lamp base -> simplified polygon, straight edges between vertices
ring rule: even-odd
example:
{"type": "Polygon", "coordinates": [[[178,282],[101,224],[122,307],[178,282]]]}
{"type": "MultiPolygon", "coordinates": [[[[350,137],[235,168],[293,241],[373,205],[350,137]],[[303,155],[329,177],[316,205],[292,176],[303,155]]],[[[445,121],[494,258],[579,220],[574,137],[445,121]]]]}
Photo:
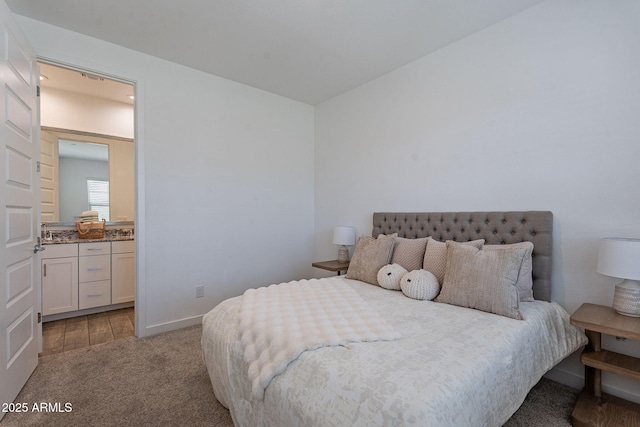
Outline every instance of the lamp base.
{"type": "Polygon", "coordinates": [[[343,263],[349,262],[349,253],[348,249],[345,245],[341,245],[339,249],[338,256],[338,262],[343,263]]]}
{"type": "Polygon", "coordinates": [[[615,311],[622,315],[633,317],[640,317],[640,282],[633,280],[624,280],[621,284],[616,285],[614,294],[613,307],[615,311]]]}

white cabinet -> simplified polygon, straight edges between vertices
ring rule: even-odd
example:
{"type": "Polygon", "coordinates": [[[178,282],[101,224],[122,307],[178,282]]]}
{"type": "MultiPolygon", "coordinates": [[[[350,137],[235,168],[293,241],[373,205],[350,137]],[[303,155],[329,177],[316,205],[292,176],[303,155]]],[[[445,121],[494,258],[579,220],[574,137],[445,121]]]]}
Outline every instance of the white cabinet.
{"type": "Polygon", "coordinates": [[[45,250],[42,254],[42,304],[43,316],[62,313],[78,310],[78,244],[62,244],[60,245],[47,245],[45,250]]]}
{"type": "Polygon", "coordinates": [[[111,264],[110,262],[111,246],[110,242],[98,242],[96,243],[83,243],[79,244],[79,260],[78,264],[79,272],[79,291],[78,289],[79,300],[78,309],[84,309],[108,305],[111,303],[111,264]]]}
{"type": "Polygon", "coordinates": [[[111,303],[115,304],[134,301],[135,295],[135,272],[134,241],[114,241],[112,244],[111,267],[111,303]]]}
{"type": "Polygon", "coordinates": [[[135,300],[135,242],[131,241],[91,242],[45,245],[45,250],[42,254],[42,307],[44,316],[61,314],[68,312],[131,302],[135,300]]]}

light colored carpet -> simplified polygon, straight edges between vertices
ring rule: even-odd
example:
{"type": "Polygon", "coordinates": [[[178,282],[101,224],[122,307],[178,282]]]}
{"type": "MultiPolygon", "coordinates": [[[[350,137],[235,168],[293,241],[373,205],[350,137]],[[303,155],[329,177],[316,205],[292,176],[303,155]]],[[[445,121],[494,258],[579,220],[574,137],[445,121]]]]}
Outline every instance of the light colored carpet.
{"type": "MultiPolygon", "coordinates": [[[[131,337],[83,349],[41,357],[37,368],[15,401],[28,403],[30,408],[37,402],[58,403],[64,408],[65,403],[71,403],[73,411],[65,413],[47,412],[8,413],[0,423],[3,427],[16,426],[210,426],[226,427],[233,425],[229,412],[215,399],[202,357],[200,346],[201,326],[195,326],[143,339],[131,337]]],[[[531,392],[524,404],[505,426],[511,427],[548,426],[558,427],[570,426],[569,417],[579,391],[551,381],[543,379],[531,392]]]]}

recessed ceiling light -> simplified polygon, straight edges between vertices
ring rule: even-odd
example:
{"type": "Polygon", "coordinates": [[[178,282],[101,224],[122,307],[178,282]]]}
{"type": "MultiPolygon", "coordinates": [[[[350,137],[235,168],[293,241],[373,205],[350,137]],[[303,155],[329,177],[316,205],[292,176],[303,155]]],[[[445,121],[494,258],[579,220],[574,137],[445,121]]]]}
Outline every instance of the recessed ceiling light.
{"type": "Polygon", "coordinates": [[[135,96],[133,95],[128,95],[129,99],[134,100],[135,98],[135,96]]]}
{"type": "Polygon", "coordinates": [[[42,74],[40,74],[40,78],[41,82],[43,80],[48,80],[48,77],[46,75],[42,74]]]}

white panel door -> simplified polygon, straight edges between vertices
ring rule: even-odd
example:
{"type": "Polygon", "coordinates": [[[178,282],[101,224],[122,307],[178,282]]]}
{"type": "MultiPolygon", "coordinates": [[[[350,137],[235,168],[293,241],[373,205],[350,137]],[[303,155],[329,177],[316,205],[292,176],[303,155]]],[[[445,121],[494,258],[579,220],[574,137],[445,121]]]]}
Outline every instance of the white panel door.
{"type": "MultiPolygon", "coordinates": [[[[37,170],[37,163],[39,155],[39,121],[37,91],[39,75],[35,54],[17,25],[5,2],[0,0],[0,31],[2,39],[0,45],[0,119],[0,211],[0,299],[0,402],[12,402],[37,365],[40,336],[38,325],[39,285],[40,264],[39,257],[34,251],[39,233],[39,206],[38,199],[40,182],[37,170]]],[[[0,418],[5,414],[0,411],[0,418]]]]}

